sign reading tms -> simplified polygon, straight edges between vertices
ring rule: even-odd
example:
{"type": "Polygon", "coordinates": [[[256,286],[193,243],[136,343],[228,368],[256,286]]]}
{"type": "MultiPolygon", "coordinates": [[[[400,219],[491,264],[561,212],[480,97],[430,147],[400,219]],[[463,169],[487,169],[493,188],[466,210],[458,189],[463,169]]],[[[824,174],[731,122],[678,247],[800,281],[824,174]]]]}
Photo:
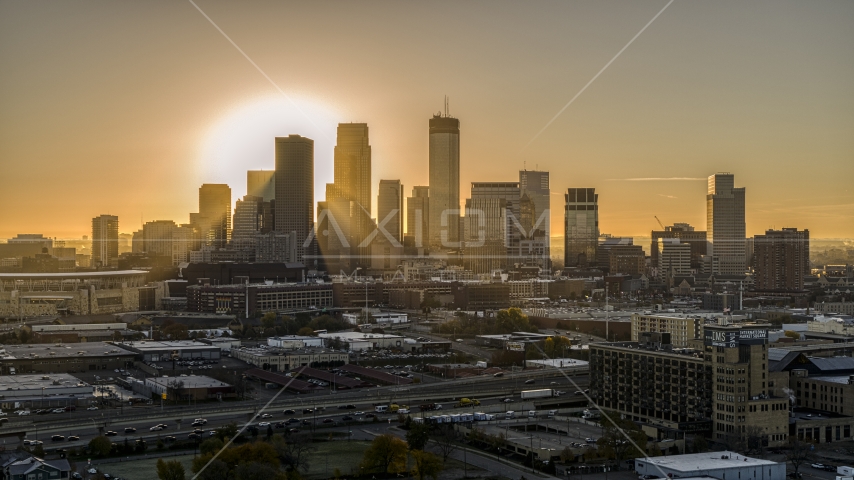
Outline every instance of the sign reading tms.
{"type": "Polygon", "coordinates": [[[704,344],[708,346],[718,346],[722,347],[733,348],[740,344],[761,344],[768,340],[767,329],[716,330],[718,329],[705,328],[704,344]]]}
{"type": "Polygon", "coordinates": [[[526,351],[523,343],[517,342],[506,342],[505,344],[505,348],[510,351],[522,352],[526,351]]]}

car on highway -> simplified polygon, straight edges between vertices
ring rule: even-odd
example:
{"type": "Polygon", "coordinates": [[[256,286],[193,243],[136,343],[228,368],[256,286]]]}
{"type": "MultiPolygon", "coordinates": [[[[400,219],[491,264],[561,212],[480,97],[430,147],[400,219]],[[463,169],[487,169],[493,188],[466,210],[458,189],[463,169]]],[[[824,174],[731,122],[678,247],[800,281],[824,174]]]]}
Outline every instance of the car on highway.
{"type": "Polygon", "coordinates": [[[277,422],[273,424],[273,427],[277,429],[286,427],[284,422],[277,422]]]}
{"type": "Polygon", "coordinates": [[[550,382],[551,387],[552,386],[554,386],[558,385],[558,382],[555,382],[554,381],[550,382]]]}
{"type": "Polygon", "coordinates": [[[372,413],[369,413],[364,416],[367,418],[372,418],[376,417],[376,415],[372,413]]]}
{"type": "Polygon", "coordinates": [[[261,415],[261,418],[272,418],[273,416],[274,415],[267,413],[265,413],[261,415]]]}
{"type": "Polygon", "coordinates": [[[193,440],[201,440],[201,436],[198,434],[194,433],[190,433],[188,436],[188,439],[193,440]]]}
{"type": "Polygon", "coordinates": [[[257,425],[260,427],[265,428],[270,426],[272,424],[269,422],[261,422],[257,425]]]}
{"type": "Polygon", "coordinates": [[[334,423],[334,419],[331,418],[327,418],[323,420],[322,423],[327,424],[334,423]]]}
{"type": "Polygon", "coordinates": [[[96,468],[93,467],[89,469],[88,468],[87,473],[88,473],[93,475],[98,473],[96,468]]]}
{"type": "Polygon", "coordinates": [[[314,410],[311,408],[306,408],[302,410],[303,415],[304,414],[308,414],[313,413],[314,410]]]}
{"type": "Polygon", "coordinates": [[[205,430],[199,429],[194,429],[192,433],[194,433],[200,435],[200,436],[203,435],[204,431],[205,430]]]}
{"type": "Polygon", "coordinates": [[[88,411],[92,411],[100,409],[96,406],[91,406],[87,408],[88,411]]]}
{"type": "Polygon", "coordinates": [[[136,428],[132,427],[127,427],[124,429],[124,433],[132,433],[136,432],[136,428]]]}
{"type": "Polygon", "coordinates": [[[117,432],[113,431],[108,431],[103,434],[106,436],[117,436],[118,434],[117,432]]]}
{"type": "Polygon", "coordinates": [[[347,405],[342,405],[338,406],[338,409],[355,409],[356,407],[355,405],[349,404],[347,405]]]}
{"type": "Polygon", "coordinates": [[[525,380],[524,384],[531,384],[535,383],[535,380],[533,379],[528,379],[526,380],[525,380]]]}
{"type": "Polygon", "coordinates": [[[342,419],[342,421],[352,421],[353,419],[353,417],[351,416],[344,416],[342,419]]]}
{"type": "Polygon", "coordinates": [[[177,441],[175,436],[167,436],[163,438],[164,442],[169,443],[177,441]]]}
{"type": "Polygon", "coordinates": [[[295,410],[291,409],[287,409],[283,411],[284,416],[285,415],[293,415],[296,413],[295,410]]]}
{"type": "Polygon", "coordinates": [[[365,412],[363,411],[356,411],[358,412],[354,412],[355,417],[356,416],[360,416],[365,414],[365,412]]]}
{"type": "Polygon", "coordinates": [[[79,440],[79,436],[73,435],[69,436],[68,436],[66,440],[69,441],[77,441],[79,440]]]}
{"type": "Polygon", "coordinates": [[[153,432],[155,431],[159,431],[163,430],[163,427],[159,425],[151,426],[149,430],[153,432]]]}
{"type": "Polygon", "coordinates": [[[291,428],[289,431],[289,433],[300,433],[300,430],[296,428],[291,428]]]}
{"type": "Polygon", "coordinates": [[[20,416],[26,416],[31,415],[31,411],[29,410],[21,410],[17,412],[16,413],[20,416]]]}
{"type": "Polygon", "coordinates": [[[297,423],[301,422],[297,419],[295,418],[291,418],[283,422],[286,424],[284,425],[289,425],[293,423],[297,423]]]}
{"type": "Polygon", "coordinates": [[[498,372],[493,375],[493,377],[499,378],[497,377],[503,377],[504,373],[502,372],[498,372]]]}
{"type": "Polygon", "coordinates": [[[303,419],[301,422],[302,425],[306,426],[310,426],[311,424],[312,423],[308,420],[307,419],[303,419]]]}
{"type": "Polygon", "coordinates": [[[65,436],[57,434],[58,435],[54,435],[51,437],[52,441],[63,441],[65,440],[65,436]]]}
{"type": "Polygon", "coordinates": [[[511,403],[515,401],[513,399],[508,397],[508,398],[503,399],[503,402],[506,403],[511,403]]]}

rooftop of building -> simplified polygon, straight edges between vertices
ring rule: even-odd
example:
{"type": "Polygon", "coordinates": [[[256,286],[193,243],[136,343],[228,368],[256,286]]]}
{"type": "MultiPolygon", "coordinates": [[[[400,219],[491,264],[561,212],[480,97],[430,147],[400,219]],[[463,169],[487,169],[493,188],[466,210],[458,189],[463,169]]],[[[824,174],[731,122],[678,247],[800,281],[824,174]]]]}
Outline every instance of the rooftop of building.
{"type": "Polygon", "coordinates": [[[146,379],[146,382],[150,382],[165,387],[169,385],[169,383],[177,380],[183,382],[185,388],[203,388],[226,387],[230,387],[231,385],[210,377],[201,375],[186,375],[188,376],[170,377],[166,376],[158,377],[150,377],[146,379]]]}
{"type": "Polygon", "coordinates": [[[69,374],[62,373],[58,374],[22,375],[16,375],[0,376],[0,392],[7,390],[40,390],[43,388],[47,390],[58,388],[75,387],[89,387],[89,384],[69,374]]]}
{"type": "Polygon", "coordinates": [[[103,277],[110,277],[134,275],[145,275],[149,272],[141,270],[118,270],[114,271],[73,272],[49,273],[0,273],[0,279],[70,279],[79,278],[83,279],[103,277]]]}
{"type": "Polygon", "coordinates": [[[844,418],[848,416],[828,411],[801,408],[794,408],[790,415],[790,422],[801,420],[809,420],[813,421],[826,420],[838,418],[844,418]]]}
{"type": "Polygon", "coordinates": [[[332,349],[328,349],[320,347],[310,347],[298,349],[285,349],[263,346],[256,347],[242,347],[235,351],[241,354],[256,356],[283,356],[306,355],[331,354],[347,354],[346,352],[338,351],[332,349]]]}
{"type": "Polygon", "coordinates": [[[677,347],[673,348],[672,345],[664,345],[654,344],[648,346],[639,342],[632,342],[624,341],[622,342],[604,342],[591,344],[590,348],[603,347],[616,348],[628,351],[635,351],[648,352],[666,355],[672,355],[682,357],[689,357],[702,360],[702,351],[690,348],[681,348],[677,347]]]}
{"type": "Polygon", "coordinates": [[[80,357],[93,356],[103,356],[134,355],[134,353],[111,343],[99,342],[81,342],[83,343],[63,344],[33,344],[7,345],[0,347],[0,359],[6,360],[40,358],[80,357]]]}
{"type": "Polygon", "coordinates": [[[201,350],[215,348],[210,345],[192,340],[159,341],[145,340],[133,341],[117,343],[117,345],[123,346],[143,352],[148,351],[171,350],[177,349],[184,350],[192,350],[196,349],[201,350]]]}
{"type": "Polygon", "coordinates": [[[322,333],[317,336],[324,338],[338,338],[344,340],[380,339],[391,339],[404,338],[400,335],[384,334],[374,333],[352,332],[344,332],[322,333]]]}
{"type": "Polygon", "coordinates": [[[769,465],[775,465],[779,462],[745,456],[736,452],[726,451],[714,452],[690,454],[674,455],[650,458],[637,458],[635,462],[644,462],[673,470],[689,473],[699,470],[705,470],[750,467],[769,465]]]}

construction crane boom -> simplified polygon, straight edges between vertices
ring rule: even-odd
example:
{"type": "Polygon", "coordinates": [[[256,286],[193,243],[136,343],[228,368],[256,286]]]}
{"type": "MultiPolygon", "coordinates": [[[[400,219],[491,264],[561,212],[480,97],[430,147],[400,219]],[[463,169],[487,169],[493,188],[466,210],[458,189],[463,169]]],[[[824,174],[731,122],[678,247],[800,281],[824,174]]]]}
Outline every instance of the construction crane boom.
{"type": "Polygon", "coordinates": [[[665,228],[664,226],[657,216],[654,215],[654,217],[662,229],[663,230],[665,230],[665,228]]]}

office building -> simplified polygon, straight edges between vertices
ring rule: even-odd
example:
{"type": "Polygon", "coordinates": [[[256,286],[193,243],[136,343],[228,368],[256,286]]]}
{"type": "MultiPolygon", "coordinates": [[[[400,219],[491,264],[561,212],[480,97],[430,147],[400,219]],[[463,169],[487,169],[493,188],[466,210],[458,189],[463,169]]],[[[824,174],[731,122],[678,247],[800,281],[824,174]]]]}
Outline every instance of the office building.
{"type": "Polygon", "coordinates": [[[640,245],[617,245],[608,250],[608,270],[610,274],[640,275],[645,273],[646,267],[645,253],[640,245]]]}
{"type": "Polygon", "coordinates": [[[436,114],[429,121],[429,175],[430,201],[428,233],[430,237],[429,247],[440,249],[459,249],[460,201],[460,120],[449,116],[446,105],[445,115],[436,114]]]}
{"type": "Polygon", "coordinates": [[[168,220],[147,221],[143,226],[143,251],[149,255],[171,257],[173,252],[172,243],[174,230],[178,228],[174,221],[168,220]]]}
{"type": "Polygon", "coordinates": [[[672,346],[678,348],[687,348],[691,340],[702,338],[703,332],[704,319],[698,315],[692,315],[673,313],[656,313],[647,312],[643,313],[632,313],[631,318],[631,341],[639,342],[643,333],[669,333],[672,346]]]}
{"type": "Polygon", "coordinates": [[[638,342],[620,342],[593,344],[590,348],[590,397],[603,409],[640,423],[658,438],[683,438],[686,433],[709,434],[715,442],[730,444],[754,439],[763,445],[774,447],[787,445],[789,430],[788,372],[770,372],[767,354],[768,325],[760,324],[727,325],[722,321],[718,324],[706,324],[703,328],[703,339],[690,342],[695,348],[674,348],[670,333],[642,332],[638,342]]]}
{"type": "Polygon", "coordinates": [[[289,234],[296,231],[296,258],[291,259],[292,262],[305,262],[306,256],[313,257],[314,253],[311,249],[311,242],[306,246],[314,222],[314,140],[296,135],[286,137],[276,137],[276,183],[275,196],[278,207],[275,212],[275,232],[289,234]]]}
{"type": "Polygon", "coordinates": [[[417,248],[422,248],[428,246],[429,232],[429,186],[414,186],[412,192],[412,196],[407,198],[407,214],[406,221],[407,225],[406,236],[411,238],[412,245],[417,248]]]}
{"type": "Polygon", "coordinates": [[[201,244],[212,249],[225,248],[230,239],[231,231],[231,188],[224,184],[203,184],[199,189],[199,212],[190,214],[191,223],[199,232],[201,244]]]}
{"type": "MultiPolygon", "coordinates": [[[[520,192],[523,197],[527,196],[533,204],[532,215],[529,229],[526,236],[527,239],[541,238],[545,238],[545,256],[550,258],[550,250],[549,241],[551,233],[550,222],[550,195],[549,172],[541,171],[533,171],[523,170],[519,172],[519,178],[520,192]]],[[[524,224],[528,225],[527,220],[524,224]]]]}
{"type": "Polygon", "coordinates": [[[275,170],[268,170],[270,171],[262,170],[258,171],[250,170],[247,173],[247,195],[261,197],[263,201],[268,202],[275,199],[275,170]]]}
{"type": "Polygon", "coordinates": [[[397,243],[397,245],[402,245],[403,237],[403,197],[404,199],[403,187],[399,180],[380,180],[379,189],[377,200],[378,208],[377,225],[389,233],[397,243]]]}
{"type": "Polygon", "coordinates": [[[262,196],[247,195],[236,202],[233,219],[232,242],[232,249],[244,251],[255,251],[256,238],[262,231],[263,222],[265,219],[262,206],[265,202],[262,196]]]}
{"type": "Polygon", "coordinates": [[[655,268],[659,267],[658,256],[659,247],[658,244],[659,239],[675,238],[680,240],[680,243],[688,244],[691,248],[691,268],[699,270],[702,266],[702,257],[707,254],[707,235],[705,231],[696,231],[694,227],[686,223],[675,223],[671,226],[666,226],[663,231],[652,231],[651,236],[652,240],[651,244],[650,255],[651,265],[655,268]]]}
{"type": "Polygon", "coordinates": [[[585,267],[596,261],[596,255],[599,235],[598,212],[598,196],[595,192],[595,188],[569,188],[565,197],[565,232],[564,245],[565,267],[585,267]]]}
{"type": "Polygon", "coordinates": [[[740,275],[745,273],[747,266],[745,209],[745,188],[734,188],[734,175],[726,173],[720,173],[709,176],[708,181],[707,208],[707,228],[709,243],[706,255],[711,257],[709,265],[709,274],[740,275]]]}
{"type": "Polygon", "coordinates": [[[197,231],[189,224],[183,224],[173,229],[171,246],[172,248],[172,265],[178,265],[189,262],[189,256],[191,251],[196,250],[199,246],[200,240],[197,231]]]}
{"type": "Polygon", "coordinates": [[[656,255],[658,264],[657,271],[658,279],[669,286],[673,286],[672,282],[675,277],[680,276],[686,276],[692,273],[691,263],[692,255],[692,245],[685,243],[681,243],[681,240],[676,238],[662,238],[653,243],[657,246],[656,255]]]}
{"type": "Polygon", "coordinates": [[[92,219],[92,265],[96,268],[102,268],[117,267],[118,263],[118,217],[110,215],[101,215],[92,219]]]}
{"type": "Polygon", "coordinates": [[[809,230],[798,230],[794,228],[784,228],[780,230],[767,230],[764,235],[755,235],[754,240],[754,266],[755,272],[754,289],[759,290],[804,290],[804,276],[810,274],[809,257],[809,230]]]}

